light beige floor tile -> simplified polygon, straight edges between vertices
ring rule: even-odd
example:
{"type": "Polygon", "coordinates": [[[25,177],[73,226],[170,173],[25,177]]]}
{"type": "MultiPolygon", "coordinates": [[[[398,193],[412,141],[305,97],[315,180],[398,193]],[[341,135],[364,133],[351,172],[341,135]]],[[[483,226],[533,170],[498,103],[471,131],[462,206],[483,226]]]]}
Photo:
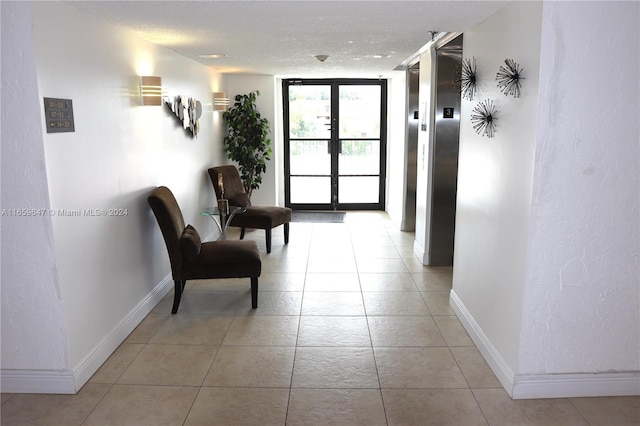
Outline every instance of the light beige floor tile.
{"type": "Polygon", "coordinates": [[[140,343],[145,344],[149,342],[149,341],[165,321],[171,316],[169,307],[169,312],[159,313],[150,313],[144,319],[125,340],[124,343],[140,343]]]}
{"type": "Polygon", "coordinates": [[[272,272],[263,272],[259,278],[259,292],[276,291],[304,291],[305,273],[294,273],[272,272]]]}
{"type": "Polygon", "coordinates": [[[203,386],[253,387],[290,387],[295,349],[295,347],[243,346],[222,346],[219,350],[213,363],[204,381],[203,386]]]}
{"type": "Polygon", "coordinates": [[[305,256],[291,257],[270,257],[261,253],[262,263],[262,272],[271,273],[275,272],[298,273],[302,273],[306,272],[307,266],[307,258],[305,252],[305,256]]]}
{"type": "Polygon", "coordinates": [[[426,347],[424,348],[374,348],[376,362],[382,388],[469,388],[461,372],[448,348],[434,347],[426,347]]]}
{"type": "Polygon", "coordinates": [[[452,287],[452,274],[447,272],[434,272],[425,271],[418,273],[413,273],[412,275],[417,286],[420,291],[450,291],[452,287]]]}
{"type": "Polygon", "coordinates": [[[448,316],[456,315],[449,305],[450,291],[434,291],[430,292],[421,292],[422,296],[431,314],[437,316],[450,315],[448,316]]]}
{"type": "MultiPolygon", "coordinates": [[[[250,289],[250,283],[248,278],[244,289],[240,288],[234,291],[190,291],[188,290],[183,293],[178,312],[178,315],[182,313],[188,314],[205,315],[233,315],[241,308],[245,309],[251,306],[250,289]]],[[[152,312],[158,314],[165,314],[171,312],[173,301],[173,296],[170,298],[165,298],[156,306],[152,312]]]]}
{"type": "Polygon", "coordinates": [[[446,346],[445,341],[431,316],[369,316],[368,320],[373,346],[399,347],[446,346]]]}
{"type": "Polygon", "coordinates": [[[106,361],[90,379],[88,383],[101,383],[114,384],[133,361],[144,347],[146,345],[140,344],[131,344],[123,343],[116,350],[106,361]]]}
{"type": "Polygon", "coordinates": [[[246,289],[250,282],[250,278],[229,278],[227,279],[223,279],[193,280],[187,281],[186,288],[187,291],[237,291],[241,289],[246,289]]]}
{"type": "Polygon", "coordinates": [[[418,258],[416,258],[414,253],[407,248],[402,248],[401,255],[402,258],[408,271],[413,274],[416,273],[420,273],[425,272],[426,268],[418,258]]]}
{"type": "Polygon", "coordinates": [[[159,344],[205,345],[215,346],[220,345],[231,322],[232,317],[228,316],[213,316],[195,315],[181,312],[167,319],[148,343],[159,344]]]}
{"type": "Polygon", "coordinates": [[[354,245],[354,249],[355,255],[357,259],[400,259],[401,257],[397,249],[393,246],[386,246],[364,245],[354,245]]]}
{"type": "Polygon", "coordinates": [[[358,232],[356,231],[352,233],[353,237],[352,238],[354,246],[363,247],[361,246],[392,247],[396,247],[393,241],[388,235],[385,229],[379,227],[380,235],[368,235],[366,230],[362,232],[358,232]]]}
{"type": "Polygon", "coordinates": [[[202,387],[199,392],[194,404],[184,424],[189,426],[198,425],[242,426],[247,425],[281,426],[285,424],[289,390],[285,389],[255,388],[232,388],[202,387]]]}
{"type": "Polygon", "coordinates": [[[330,291],[337,292],[341,291],[360,292],[360,286],[358,274],[354,273],[309,273],[306,277],[304,288],[304,292],[319,291],[330,291]]]}
{"type": "Polygon", "coordinates": [[[98,405],[83,425],[91,426],[122,425],[138,426],[143,425],[179,425],[184,422],[196,396],[198,387],[166,386],[114,385],[105,397],[98,405]]]}
{"type": "Polygon", "coordinates": [[[45,425],[57,426],[62,425],[69,426],[81,424],[109,390],[112,385],[104,384],[97,384],[88,383],[76,395],[28,394],[16,394],[3,403],[0,412],[0,423],[4,426],[45,425]]]}
{"type": "Polygon", "coordinates": [[[359,274],[361,287],[363,292],[384,292],[388,291],[399,292],[416,292],[417,290],[412,277],[409,273],[386,273],[372,274],[363,273],[359,274]]]}
{"type": "Polygon", "coordinates": [[[470,390],[466,389],[382,389],[383,397],[389,426],[400,425],[417,425],[462,426],[487,425],[481,411],[470,390]]]}
{"type": "Polygon", "coordinates": [[[640,425],[640,396],[629,396],[625,397],[603,397],[581,398],[570,398],[570,401],[586,419],[591,426],[634,426],[640,425]]]}
{"type": "Polygon", "coordinates": [[[368,389],[292,389],[291,393],[286,425],[290,426],[307,425],[311,426],[322,425],[336,425],[363,426],[386,425],[385,413],[380,390],[368,389]]]}
{"type": "Polygon", "coordinates": [[[362,316],[302,316],[300,320],[300,325],[297,346],[362,346],[371,347],[371,341],[366,317],[362,316]]]}
{"type": "Polygon", "coordinates": [[[368,348],[357,348],[335,347],[326,348],[308,347],[299,347],[296,351],[292,384],[293,388],[378,388],[379,384],[372,349],[368,348]]]}
{"type": "Polygon", "coordinates": [[[218,346],[194,345],[167,345],[147,344],[140,353],[119,379],[117,384],[162,385],[191,386],[200,386],[204,379],[217,351],[218,346]]]}
{"type": "Polygon", "coordinates": [[[584,425],[588,424],[568,399],[545,399],[523,400],[512,400],[503,389],[473,389],[472,391],[490,425],[495,426],[507,425],[532,426],[563,425],[562,426],[584,425]]]}
{"type": "Polygon", "coordinates": [[[469,347],[451,347],[450,349],[464,376],[471,388],[500,388],[501,385],[497,378],[475,346],[469,347]]]}
{"type": "Polygon", "coordinates": [[[474,346],[473,342],[456,316],[434,316],[435,321],[448,346],[474,346]]]}
{"type": "Polygon", "coordinates": [[[361,258],[357,258],[357,268],[359,273],[407,273],[408,271],[407,267],[402,259],[381,259],[361,258]]]}
{"type": "Polygon", "coordinates": [[[299,318],[298,316],[242,316],[234,318],[222,344],[225,345],[243,345],[266,346],[295,346],[297,337],[299,318]]]}
{"type": "Polygon", "coordinates": [[[364,300],[366,312],[368,316],[406,316],[414,316],[431,315],[425,302],[420,293],[414,292],[399,292],[395,293],[385,292],[364,292],[362,295],[364,300]]]}
{"type": "Polygon", "coordinates": [[[238,310],[235,315],[255,315],[259,316],[292,315],[300,315],[303,292],[263,292],[259,291],[258,298],[258,304],[257,309],[253,309],[248,305],[238,310]]]}
{"type": "Polygon", "coordinates": [[[302,304],[302,315],[320,315],[329,316],[333,315],[346,316],[361,316],[365,314],[361,292],[305,292],[302,304]]]}
{"type": "Polygon", "coordinates": [[[326,257],[310,256],[307,272],[312,273],[356,273],[357,271],[355,258],[351,257],[326,257]]]}

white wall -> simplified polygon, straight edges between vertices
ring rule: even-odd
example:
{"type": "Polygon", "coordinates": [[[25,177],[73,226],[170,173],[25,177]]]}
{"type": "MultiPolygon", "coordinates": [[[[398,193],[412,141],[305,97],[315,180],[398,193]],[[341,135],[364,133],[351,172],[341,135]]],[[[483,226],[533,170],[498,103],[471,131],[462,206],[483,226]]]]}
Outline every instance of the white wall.
{"type": "MultiPolygon", "coordinates": [[[[213,232],[213,224],[198,212],[199,207],[212,204],[214,195],[205,169],[223,161],[221,116],[212,112],[212,92],[223,88],[222,77],[209,68],[142,40],[130,33],[94,19],[65,4],[54,2],[32,3],[32,23],[26,23],[26,29],[33,25],[37,79],[26,83],[39,88],[39,98],[31,98],[31,126],[40,126],[46,162],[51,210],[126,209],[126,215],[106,217],[69,217],[53,216],[53,235],[69,358],[77,389],[81,386],[171,286],[166,248],[146,198],[155,186],[165,185],[172,189],[182,207],[186,223],[192,223],[204,237],[213,232]],[[138,75],[160,75],[169,94],[177,94],[200,99],[204,107],[199,137],[192,138],[176,124],[176,119],[164,107],[139,106],[138,75]],[[70,98],[74,101],[75,133],[45,134],[42,97],[70,98]],[[65,49],[52,49],[52,36],[65,49]]],[[[23,340],[24,351],[35,350],[43,359],[50,356],[23,340]]],[[[22,165],[33,160],[30,156],[8,159],[22,165]]],[[[3,335],[18,332],[17,328],[6,328],[3,322],[3,335]]],[[[15,281],[18,277],[3,275],[3,283],[15,281]]],[[[51,336],[44,344],[57,342],[58,336],[51,336]]],[[[27,288],[33,288],[34,282],[20,282],[27,288]]],[[[3,368],[7,360],[3,346],[3,368]]],[[[75,389],[58,389],[52,391],[67,392],[75,389]]],[[[9,306],[16,301],[3,299],[9,306]]],[[[29,43],[17,41],[21,47],[29,43]]],[[[3,49],[3,63],[7,61],[3,49]]]]}
{"type": "Polygon", "coordinates": [[[18,378],[24,370],[38,371],[38,381],[74,383],[71,371],[54,248],[52,218],[48,215],[49,202],[42,132],[39,123],[40,103],[37,86],[29,3],[24,2],[0,2],[2,55],[2,104],[1,207],[3,212],[1,219],[1,303],[2,391],[12,386],[18,390],[22,381],[18,378]],[[35,216],[22,216],[28,212],[35,216]]]}
{"type": "Polygon", "coordinates": [[[638,250],[639,246],[638,101],[638,3],[614,2],[546,2],[511,4],[464,34],[464,57],[476,57],[481,84],[479,100],[490,98],[499,101],[498,130],[493,140],[475,135],[468,117],[475,102],[463,101],[460,148],[455,258],[451,304],[508,393],[515,398],[640,394],[639,356],[640,351],[638,250]],[[524,67],[523,96],[518,99],[507,99],[497,91],[493,76],[505,58],[512,58],[524,67]]]}
{"type": "MultiPolygon", "coordinates": [[[[529,241],[523,307],[523,322],[518,374],[596,373],[640,371],[640,279],[638,254],[640,250],[640,176],[639,172],[640,50],[640,4],[636,2],[547,2],[544,7],[542,33],[540,103],[529,241]]],[[[640,393],[640,379],[635,386],[640,393]]]]}
{"type": "Polygon", "coordinates": [[[414,244],[414,254],[424,264],[428,260],[427,245],[430,229],[426,225],[430,220],[431,211],[430,190],[432,183],[432,179],[430,166],[433,156],[432,132],[434,124],[435,92],[435,50],[432,44],[420,54],[419,101],[419,112],[417,156],[416,211],[415,237],[414,244]],[[427,126],[423,131],[423,124],[427,126]]]}
{"type": "Polygon", "coordinates": [[[527,248],[536,126],[536,116],[542,3],[521,3],[510,5],[464,34],[463,59],[476,57],[479,95],[472,101],[462,99],[461,115],[453,291],[457,295],[512,371],[516,371],[522,306],[522,292],[527,248]],[[495,83],[495,75],[506,58],[514,59],[525,70],[521,97],[516,99],[501,94],[495,83]],[[498,104],[497,131],[493,138],[482,137],[476,133],[470,120],[473,108],[484,99],[492,99],[498,104]]]}
{"type": "Polygon", "coordinates": [[[406,71],[394,71],[388,81],[388,117],[387,160],[386,204],[385,208],[391,220],[398,229],[404,229],[406,186],[407,188],[407,154],[406,150],[407,130],[407,104],[408,92],[406,71]]]}

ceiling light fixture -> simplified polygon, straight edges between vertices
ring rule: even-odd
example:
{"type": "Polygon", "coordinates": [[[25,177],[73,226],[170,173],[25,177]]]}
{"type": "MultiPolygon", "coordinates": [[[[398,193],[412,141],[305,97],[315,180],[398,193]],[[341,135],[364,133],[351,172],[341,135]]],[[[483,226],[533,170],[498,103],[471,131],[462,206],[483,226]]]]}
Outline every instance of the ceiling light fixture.
{"type": "Polygon", "coordinates": [[[215,53],[213,54],[199,54],[198,57],[204,59],[219,59],[228,58],[228,55],[226,54],[215,53]]]}
{"type": "Polygon", "coordinates": [[[316,59],[321,62],[325,62],[329,57],[328,55],[320,54],[315,56],[316,59]]]}

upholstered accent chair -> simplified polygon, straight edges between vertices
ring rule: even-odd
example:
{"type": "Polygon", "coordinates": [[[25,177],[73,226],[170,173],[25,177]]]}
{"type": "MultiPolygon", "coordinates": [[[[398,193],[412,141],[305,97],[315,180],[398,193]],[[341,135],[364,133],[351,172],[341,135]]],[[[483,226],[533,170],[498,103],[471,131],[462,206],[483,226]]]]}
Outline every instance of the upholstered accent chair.
{"type": "Polygon", "coordinates": [[[292,212],[291,208],[274,206],[256,206],[252,205],[250,200],[244,189],[243,183],[238,171],[234,165],[225,165],[207,169],[216,194],[216,199],[222,199],[222,195],[218,182],[218,178],[221,173],[224,190],[224,198],[229,200],[229,205],[245,207],[246,211],[233,217],[229,225],[241,228],[240,240],[244,238],[246,228],[265,229],[266,249],[267,253],[271,253],[272,229],[283,224],[284,232],[284,243],[288,245],[289,237],[289,228],[292,212]]]}
{"type": "Polygon", "coordinates": [[[258,298],[258,278],[261,273],[261,258],[257,243],[253,241],[230,241],[226,240],[207,242],[202,242],[198,233],[191,225],[185,226],[184,219],[180,208],[173,194],[167,187],[161,186],[154,190],[148,198],[148,202],[157,220],[167,247],[175,288],[172,315],[177,313],[183,291],[187,280],[200,279],[239,278],[250,278],[251,286],[252,309],[257,308],[258,298]]]}

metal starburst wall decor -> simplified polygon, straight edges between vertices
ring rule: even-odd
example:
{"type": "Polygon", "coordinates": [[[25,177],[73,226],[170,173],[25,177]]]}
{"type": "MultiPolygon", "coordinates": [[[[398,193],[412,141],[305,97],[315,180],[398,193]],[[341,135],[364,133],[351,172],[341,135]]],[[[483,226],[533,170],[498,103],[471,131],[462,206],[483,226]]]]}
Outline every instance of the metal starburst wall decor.
{"type": "Polygon", "coordinates": [[[500,66],[496,77],[497,85],[501,92],[506,96],[512,95],[515,98],[520,98],[521,82],[524,78],[522,76],[523,68],[512,59],[506,59],[505,62],[506,66],[500,66]]]}
{"type": "Polygon", "coordinates": [[[496,130],[496,118],[497,108],[492,100],[486,100],[479,103],[473,108],[471,118],[473,125],[473,127],[478,134],[482,136],[486,136],[489,138],[493,137],[496,130]]]}
{"type": "Polygon", "coordinates": [[[461,95],[464,99],[473,100],[476,94],[477,90],[477,73],[476,60],[474,56],[473,58],[469,59],[464,59],[461,64],[461,67],[459,81],[460,86],[459,86],[461,95]]]}

